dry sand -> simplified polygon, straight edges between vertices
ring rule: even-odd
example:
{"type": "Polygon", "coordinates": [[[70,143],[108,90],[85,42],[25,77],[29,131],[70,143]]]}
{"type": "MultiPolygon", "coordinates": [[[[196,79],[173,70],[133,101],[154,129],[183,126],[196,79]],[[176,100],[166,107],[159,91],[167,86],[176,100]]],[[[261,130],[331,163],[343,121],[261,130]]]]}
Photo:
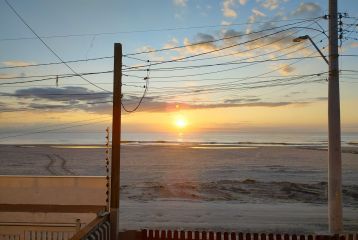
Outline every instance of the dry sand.
{"type": "MultiPolygon", "coordinates": [[[[122,149],[121,182],[121,229],[155,228],[231,230],[241,231],[321,232],[327,231],[327,201],[326,197],[327,179],[327,151],[313,147],[271,146],[246,147],[238,146],[203,145],[127,144],[122,149]]],[[[102,176],[105,172],[104,148],[98,147],[90,148],[42,145],[34,146],[25,146],[1,145],[0,150],[0,175],[102,176]]],[[[358,159],[357,148],[347,148],[343,154],[344,225],[347,231],[358,231],[358,159]]],[[[76,218],[65,218],[71,222],[76,218]]]]}

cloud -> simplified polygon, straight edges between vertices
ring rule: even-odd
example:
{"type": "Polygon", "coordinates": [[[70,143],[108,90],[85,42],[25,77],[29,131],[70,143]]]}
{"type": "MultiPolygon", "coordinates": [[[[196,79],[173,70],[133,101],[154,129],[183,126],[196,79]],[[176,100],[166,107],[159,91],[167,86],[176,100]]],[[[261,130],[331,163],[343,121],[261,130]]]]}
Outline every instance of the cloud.
{"type": "Polygon", "coordinates": [[[280,1],[278,0],[266,0],[262,2],[261,5],[263,7],[272,11],[273,10],[274,10],[279,7],[280,1]]]}
{"type": "Polygon", "coordinates": [[[245,102],[257,102],[261,100],[260,98],[241,98],[237,99],[228,99],[224,101],[224,103],[231,104],[235,104],[245,102]]]}
{"type": "Polygon", "coordinates": [[[22,89],[16,90],[14,94],[10,94],[10,96],[26,99],[42,100],[46,100],[59,101],[66,103],[73,104],[77,103],[81,101],[90,101],[99,99],[103,100],[104,98],[108,100],[111,94],[106,92],[98,93],[87,89],[83,87],[74,87],[68,86],[70,87],[56,88],[52,87],[40,88],[32,88],[22,89]]]}
{"type": "Polygon", "coordinates": [[[350,45],[350,47],[354,48],[358,48],[358,42],[352,42],[350,45]]]}
{"type": "Polygon", "coordinates": [[[239,2],[241,5],[245,5],[246,4],[248,0],[239,0],[239,2]]]}
{"type": "Polygon", "coordinates": [[[300,16],[313,17],[317,16],[321,13],[322,9],[321,8],[318,4],[309,2],[307,3],[301,3],[296,10],[295,9],[292,13],[293,16],[300,16]]]}
{"type": "MultiPolygon", "coordinates": [[[[233,29],[225,29],[217,33],[212,34],[204,33],[197,33],[191,41],[187,36],[183,41],[183,45],[187,47],[181,48],[173,50],[181,56],[175,58],[178,58],[193,54],[197,54],[206,52],[210,52],[214,51],[211,55],[220,54],[220,51],[216,53],[215,51],[218,50],[224,47],[233,46],[234,44],[238,44],[244,34],[240,32],[233,29]],[[226,38],[222,41],[214,41],[220,38],[226,38]]],[[[238,51],[238,49],[230,48],[226,50],[226,53],[233,52],[233,53],[238,51]]],[[[179,42],[175,44],[170,44],[167,46],[179,46],[179,42]]]]}
{"type": "Polygon", "coordinates": [[[235,0],[224,0],[223,2],[223,6],[222,10],[225,17],[234,18],[238,17],[236,12],[233,8],[234,7],[236,3],[235,0]]]}
{"type": "MultiPolygon", "coordinates": [[[[293,39],[298,37],[294,34],[295,30],[290,30],[279,32],[275,34],[275,30],[269,31],[260,32],[260,30],[263,30],[275,27],[275,24],[271,22],[267,22],[256,29],[257,33],[253,33],[247,36],[251,40],[257,39],[257,40],[250,42],[244,46],[248,49],[260,48],[259,49],[260,53],[254,53],[257,54],[261,54],[269,52],[276,51],[276,52],[266,56],[270,58],[274,58],[279,56],[288,52],[295,52],[295,56],[297,57],[297,54],[305,56],[312,53],[311,49],[301,49],[303,48],[302,44],[297,44],[293,43],[293,39]],[[298,53],[297,50],[301,50],[298,53]],[[261,48],[261,46],[266,46],[261,48]],[[266,36],[270,34],[270,36],[266,36]]],[[[290,57],[289,54],[284,57],[290,57]]]]}
{"type": "MultiPolygon", "coordinates": [[[[278,70],[279,73],[284,76],[288,76],[289,75],[295,71],[295,68],[293,66],[286,64],[280,64],[279,66],[278,64],[279,69],[278,70]]],[[[277,68],[277,64],[276,66],[275,64],[275,68],[277,68]]]]}
{"type": "Polygon", "coordinates": [[[290,98],[296,95],[302,94],[306,92],[304,91],[292,91],[289,93],[284,95],[283,97],[290,98]]]}
{"type": "Polygon", "coordinates": [[[187,5],[188,0],[173,0],[173,3],[177,6],[184,7],[188,6],[187,5]]]}
{"type": "MultiPolygon", "coordinates": [[[[266,54],[265,58],[272,59],[286,53],[293,52],[300,49],[299,53],[295,53],[295,56],[300,55],[305,56],[313,52],[310,48],[302,49],[303,48],[302,44],[293,43],[293,39],[297,37],[294,33],[295,30],[289,30],[275,33],[275,30],[267,31],[260,31],[267,29],[272,28],[276,25],[271,22],[260,25],[256,33],[252,33],[248,35],[231,28],[227,28],[211,33],[205,33],[199,32],[193,38],[185,37],[182,44],[178,39],[174,38],[164,45],[164,48],[170,48],[180,46],[185,46],[161,53],[163,58],[173,60],[196,54],[206,53],[206,56],[219,56],[224,54],[231,54],[232,59],[242,57],[246,60],[259,60],[254,56],[262,56],[262,54],[266,54]],[[223,42],[215,40],[224,38],[223,42]],[[222,48],[226,49],[221,51],[222,48]],[[274,52],[271,54],[267,53],[274,52]]],[[[286,57],[290,57],[289,53],[286,57]]]]}
{"type": "Polygon", "coordinates": [[[221,25],[226,26],[228,26],[232,24],[232,22],[224,21],[224,19],[221,23],[221,25]]]}
{"type": "Polygon", "coordinates": [[[328,97],[317,97],[312,99],[314,101],[324,101],[328,100],[328,97]]]}
{"type": "Polygon", "coordinates": [[[210,51],[214,50],[218,48],[212,41],[216,40],[214,39],[216,38],[212,35],[204,33],[198,33],[195,37],[195,45],[191,45],[194,44],[187,38],[184,39],[184,45],[186,46],[185,50],[190,53],[196,53],[201,52],[210,51]]]}
{"type": "Polygon", "coordinates": [[[113,105],[111,104],[112,97],[111,93],[100,93],[92,91],[86,88],[80,87],[74,87],[54,88],[48,87],[50,88],[35,88],[21,89],[17,90],[12,94],[6,94],[6,96],[17,98],[18,102],[16,103],[23,108],[30,110],[34,110],[39,109],[49,111],[83,110],[88,112],[92,112],[111,113],[107,110],[113,105]]]}
{"type": "Polygon", "coordinates": [[[238,43],[238,39],[240,39],[240,38],[236,36],[242,36],[243,34],[242,32],[232,29],[228,29],[224,31],[223,31],[220,37],[225,38],[224,43],[226,45],[233,45],[237,43],[238,43]]]}
{"type": "Polygon", "coordinates": [[[15,60],[10,60],[8,61],[3,61],[2,64],[9,67],[18,67],[30,65],[35,63],[32,62],[30,62],[15,60]]]}
{"type": "MultiPolygon", "coordinates": [[[[156,49],[150,46],[144,46],[139,48],[135,51],[140,52],[151,52],[147,54],[148,59],[151,59],[153,61],[162,61],[164,60],[163,56],[160,55],[155,51],[156,49]]],[[[169,42],[168,44],[163,47],[165,48],[169,48],[175,46],[172,44],[176,44],[173,42],[169,42]]],[[[176,40],[174,37],[172,41],[176,40]]],[[[139,65],[141,65],[140,63],[139,65]]]]}
{"type": "Polygon", "coordinates": [[[5,78],[11,78],[16,76],[13,74],[4,73],[0,73],[0,80],[3,80],[5,78]]]}
{"type": "Polygon", "coordinates": [[[262,12],[254,8],[253,7],[252,12],[253,14],[257,16],[264,17],[267,15],[262,12]]]}
{"type": "MultiPolygon", "coordinates": [[[[267,17],[265,16],[267,15],[262,12],[254,8],[252,10],[252,15],[249,17],[248,22],[252,24],[256,22],[258,18],[265,17],[267,17]]],[[[250,28],[251,30],[251,25],[250,28]]],[[[249,32],[251,32],[250,30],[249,32]]]]}
{"type": "MultiPolygon", "coordinates": [[[[94,93],[88,89],[82,88],[74,89],[74,87],[68,87],[66,89],[56,90],[48,88],[18,90],[11,96],[20,99],[18,103],[20,107],[29,110],[55,111],[60,112],[78,110],[100,114],[112,114],[112,105],[111,101],[112,96],[108,95],[100,99],[96,98],[94,94],[84,95],[78,95],[85,93],[94,93]],[[48,94],[56,94],[63,93],[64,90],[68,93],[70,89],[76,95],[65,95],[68,97],[59,99],[48,94]],[[21,98],[28,101],[22,101],[20,105],[21,98]]],[[[250,107],[265,107],[269,108],[293,105],[305,105],[317,101],[325,100],[324,98],[310,99],[306,101],[297,102],[291,101],[268,102],[254,96],[234,99],[227,99],[222,102],[216,103],[204,104],[176,102],[174,101],[168,102],[156,96],[146,96],[143,100],[137,112],[171,112],[181,110],[193,110],[204,109],[227,108],[250,107]]],[[[125,96],[123,99],[123,105],[128,109],[132,109],[140,102],[140,97],[134,96],[125,96]]],[[[6,109],[7,104],[0,103],[1,109],[6,109]]]]}
{"type": "MultiPolygon", "coordinates": [[[[305,105],[311,102],[291,102],[287,101],[283,102],[268,102],[262,101],[258,98],[246,99],[230,99],[226,100],[222,103],[206,104],[193,104],[178,102],[168,102],[162,101],[156,97],[146,97],[143,101],[138,111],[149,112],[167,112],[178,111],[178,109],[185,110],[192,110],[207,109],[222,108],[245,107],[278,107],[292,105],[305,105]]],[[[140,99],[139,97],[131,97],[124,100],[124,104],[129,108],[133,108],[137,104],[140,99]]]]}

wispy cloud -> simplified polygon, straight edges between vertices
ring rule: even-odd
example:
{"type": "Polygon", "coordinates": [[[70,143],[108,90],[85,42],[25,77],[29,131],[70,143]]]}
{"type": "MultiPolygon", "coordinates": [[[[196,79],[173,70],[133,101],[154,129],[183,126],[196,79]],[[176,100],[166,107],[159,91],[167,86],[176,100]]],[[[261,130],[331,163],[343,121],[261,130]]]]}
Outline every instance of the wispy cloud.
{"type": "Polygon", "coordinates": [[[358,48],[358,42],[352,42],[350,45],[350,47],[354,48],[358,48]]]}
{"type": "MultiPolygon", "coordinates": [[[[255,8],[253,8],[252,11],[252,15],[249,17],[248,22],[251,24],[252,24],[256,22],[257,20],[258,19],[264,17],[266,17],[266,13],[265,15],[264,13],[260,11],[255,8]]],[[[251,26],[250,24],[250,31],[246,31],[248,32],[251,32],[251,26]]]]}
{"type": "Polygon", "coordinates": [[[261,6],[272,11],[273,10],[277,9],[279,7],[280,3],[280,1],[278,0],[264,0],[261,4],[261,6]]]}
{"type": "Polygon", "coordinates": [[[188,6],[187,5],[188,0],[173,0],[173,3],[177,6],[184,7],[188,6]]]}
{"type": "Polygon", "coordinates": [[[112,95],[105,92],[101,93],[97,93],[86,88],[82,87],[78,87],[68,86],[70,87],[56,88],[52,87],[40,88],[29,88],[16,90],[15,93],[8,95],[14,97],[28,99],[34,99],[41,100],[39,99],[48,100],[52,100],[72,103],[75,101],[86,101],[100,99],[106,99],[112,95]]]}
{"type": "Polygon", "coordinates": [[[12,67],[25,66],[30,65],[35,63],[33,62],[29,62],[17,60],[10,60],[8,61],[3,61],[2,64],[6,66],[12,67]]]}
{"type": "MultiPolygon", "coordinates": [[[[42,88],[38,89],[29,89],[20,90],[13,94],[12,97],[18,98],[20,107],[30,110],[37,110],[63,112],[67,111],[80,110],[91,113],[104,114],[111,114],[112,110],[112,105],[111,101],[112,96],[108,95],[100,99],[91,91],[87,89],[77,89],[69,88],[60,90],[56,90],[48,88],[42,88]],[[67,96],[55,95],[49,95],[52,94],[62,94],[65,90],[67,96]],[[75,91],[74,95],[68,95],[68,90],[75,91]],[[93,93],[88,95],[84,93],[93,93]]],[[[269,108],[293,105],[305,105],[322,99],[313,99],[310,101],[299,102],[293,101],[268,102],[256,97],[247,98],[227,99],[219,103],[214,103],[204,104],[194,103],[176,102],[174,101],[168,102],[156,96],[148,96],[150,97],[145,97],[137,112],[168,112],[177,111],[178,107],[182,110],[194,110],[203,109],[226,108],[249,107],[265,107],[269,108]]],[[[140,100],[140,97],[132,96],[128,96],[123,99],[123,104],[130,109],[134,108],[140,100]]],[[[3,110],[7,107],[7,103],[1,103],[0,106],[3,110]]]]}
{"type": "Polygon", "coordinates": [[[112,97],[110,93],[97,93],[86,88],[80,87],[73,87],[55,88],[47,87],[45,88],[32,88],[22,89],[16,90],[13,94],[9,94],[1,93],[0,95],[4,95],[10,97],[16,98],[18,100],[17,104],[22,108],[30,110],[37,110],[39,109],[49,111],[83,110],[90,112],[96,112],[100,110],[97,109],[98,105],[105,106],[111,106],[112,97]]]}
{"type": "MultiPolygon", "coordinates": [[[[234,29],[226,29],[212,33],[204,33],[200,32],[190,38],[185,36],[182,45],[178,39],[174,38],[164,45],[164,48],[169,48],[183,45],[185,47],[174,49],[165,53],[161,53],[162,58],[171,59],[178,59],[190,55],[211,52],[206,55],[222,55],[223,51],[221,49],[225,48],[225,54],[230,54],[234,58],[243,57],[248,60],[255,60],[254,56],[261,55],[264,53],[275,52],[266,56],[271,59],[281,55],[286,52],[293,52],[296,50],[300,49],[300,52],[295,54],[306,55],[311,53],[311,49],[302,49],[302,44],[293,44],[293,39],[297,37],[294,33],[294,30],[290,30],[283,32],[281,32],[267,36],[269,34],[273,33],[273,31],[259,31],[266,29],[275,27],[275,24],[271,23],[261,25],[257,30],[257,33],[245,34],[234,29]],[[224,37],[224,41],[215,41],[216,39],[220,39],[224,37]],[[246,43],[241,45],[240,43],[244,42],[249,41],[246,43]],[[280,52],[281,49],[284,52],[280,52]],[[253,49],[258,49],[257,51],[253,49]]],[[[255,15],[264,16],[260,13],[255,11],[255,15]]]]}
{"type": "MultiPolygon", "coordinates": [[[[244,99],[228,99],[221,103],[205,104],[194,104],[179,102],[170,102],[160,101],[160,99],[155,97],[146,97],[141,106],[139,111],[150,112],[169,112],[178,110],[178,105],[181,110],[187,110],[210,109],[219,108],[254,107],[267,107],[269,108],[274,107],[278,107],[292,105],[306,105],[312,102],[292,102],[288,101],[280,102],[270,102],[262,101],[258,98],[244,99]]],[[[126,105],[130,108],[134,106],[139,101],[139,97],[132,97],[125,100],[124,103],[126,105]]]]}
{"type": "Polygon", "coordinates": [[[316,3],[308,2],[306,3],[301,3],[292,13],[293,16],[299,16],[314,17],[318,16],[321,12],[322,10],[320,6],[316,3]]]}
{"type": "Polygon", "coordinates": [[[239,2],[241,5],[245,5],[248,1],[249,0],[239,0],[239,2]]]}
{"type": "Polygon", "coordinates": [[[292,65],[284,64],[280,64],[279,66],[275,65],[274,67],[279,69],[278,71],[281,75],[286,76],[288,76],[292,74],[295,70],[295,69],[292,65]]]}
{"type": "Polygon", "coordinates": [[[237,16],[237,12],[232,8],[234,7],[236,3],[235,0],[224,0],[223,3],[223,9],[222,7],[223,14],[225,17],[232,18],[236,18],[237,16]]]}
{"type": "Polygon", "coordinates": [[[192,42],[187,38],[184,39],[184,45],[186,46],[185,50],[189,53],[191,54],[194,53],[198,53],[207,51],[211,51],[216,49],[219,47],[214,43],[209,41],[214,41],[215,39],[216,38],[212,35],[204,33],[198,33],[195,37],[195,43],[200,43],[202,44],[198,44],[192,45],[192,42]]]}
{"type": "Polygon", "coordinates": [[[253,7],[252,12],[253,14],[261,17],[265,17],[267,15],[262,12],[254,8],[253,7]]]}
{"type": "Polygon", "coordinates": [[[8,78],[15,77],[15,75],[13,74],[4,73],[0,73],[0,81],[3,80],[1,78],[8,78]]]}

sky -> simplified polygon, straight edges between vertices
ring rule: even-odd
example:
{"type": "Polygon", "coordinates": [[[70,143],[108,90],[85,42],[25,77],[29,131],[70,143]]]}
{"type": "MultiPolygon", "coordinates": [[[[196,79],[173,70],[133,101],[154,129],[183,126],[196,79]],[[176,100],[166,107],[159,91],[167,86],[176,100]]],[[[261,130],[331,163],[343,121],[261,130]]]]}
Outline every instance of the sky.
{"type": "MultiPolygon", "coordinates": [[[[73,0],[56,1],[34,0],[7,0],[11,5],[40,38],[36,37],[3,0],[0,0],[0,139],[21,138],[21,134],[45,131],[66,132],[100,132],[111,125],[111,118],[113,82],[113,53],[114,43],[121,43],[123,47],[123,71],[122,82],[123,104],[126,110],[132,110],[141,103],[136,111],[129,113],[123,110],[122,123],[123,131],[135,133],[150,132],[178,133],[187,132],[203,132],[318,131],[325,132],[327,128],[327,65],[309,41],[294,43],[293,39],[308,34],[326,56],[327,52],[327,20],[323,18],[327,13],[328,1],[272,0],[186,0],[127,1],[73,0]]],[[[339,12],[343,13],[342,22],[343,38],[340,44],[340,87],[342,132],[358,132],[357,90],[358,84],[356,61],[358,54],[357,14],[358,2],[354,0],[339,1],[339,12]]]]}

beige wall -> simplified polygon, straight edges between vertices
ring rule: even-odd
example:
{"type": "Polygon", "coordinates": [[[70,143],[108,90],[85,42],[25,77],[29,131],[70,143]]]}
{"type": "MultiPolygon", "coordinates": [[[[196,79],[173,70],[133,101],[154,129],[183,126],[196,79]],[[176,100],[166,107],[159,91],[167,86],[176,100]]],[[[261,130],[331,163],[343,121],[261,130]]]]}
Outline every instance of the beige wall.
{"type": "MultiPolygon", "coordinates": [[[[67,205],[105,205],[106,182],[105,177],[80,176],[76,177],[70,176],[0,176],[0,204],[24,204],[67,205]]],[[[0,234],[19,233],[23,234],[25,230],[37,230],[39,224],[50,223],[60,224],[64,223],[69,224],[76,224],[76,219],[80,219],[82,225],[87,224],[96,217],[96,213],[71,213],[19,212],[8,212],[4,211],[0,213],[0,234]],[[34,223],[35,226],[29,227],[24,226],[10,227],[9,223],[34,223]]],[[[62,229],[58,227],[50,228],[46,229],[58,230],[62,229]]]]}
{"type": "Polygon", "coordinates": [[[105,177],[99,176],[49,176],[0,176],[0,204],[52,204],[67,205],[105,205],[106,194],[106,184],[105,177]]]}

